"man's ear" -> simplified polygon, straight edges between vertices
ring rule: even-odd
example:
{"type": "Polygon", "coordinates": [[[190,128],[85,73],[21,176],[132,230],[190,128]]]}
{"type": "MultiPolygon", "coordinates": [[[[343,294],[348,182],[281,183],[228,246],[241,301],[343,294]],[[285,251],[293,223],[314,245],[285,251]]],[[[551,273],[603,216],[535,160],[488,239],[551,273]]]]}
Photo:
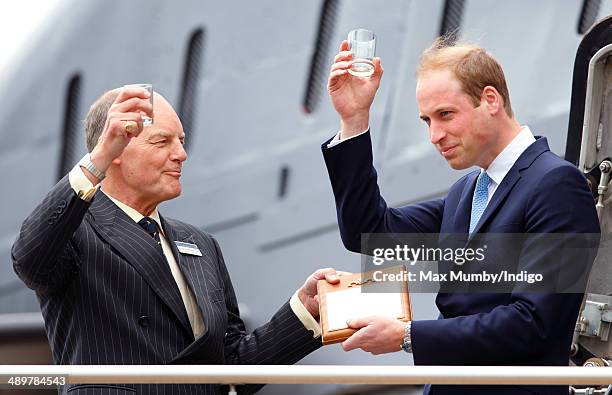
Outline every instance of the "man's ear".
{"type": "Polygon", "coordinates": [[[485,86],[482,93],[481,98],[481,102],[487,106],[488,111],[491,116],[496,115],[499,111],[503,109],[503,100],[501,96],[497,90],[492,86],[485,86]]]}

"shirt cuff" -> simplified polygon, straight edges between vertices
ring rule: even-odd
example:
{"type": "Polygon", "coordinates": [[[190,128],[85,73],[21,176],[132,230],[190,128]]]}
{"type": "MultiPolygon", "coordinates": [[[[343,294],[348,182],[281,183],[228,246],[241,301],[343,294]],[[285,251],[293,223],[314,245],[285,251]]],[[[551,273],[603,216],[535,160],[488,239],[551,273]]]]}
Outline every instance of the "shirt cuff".
{"type": "Polygon", "coordinates": [[[353,138],[361,135],[369,131],[369,128],[357,134],[342,140],[340,138],[341,131],[340,133],[340,130],[330,142],[327,147],[327,148],[331,148],[345,141],[349,140],[353,138]]]}
{"type": "Polygon", "coordinates": [[[87,201],[91,201],[99,185],[94,186],[84,173],[82,168],[80,166],[80,162],[78,162],[69,173],[69,182],[72,188],[80,199],[87,201]]]}
{"type": "Polygon", "coordinates": [[[300,300],[298,296],[298,291],[296,291],[290,300],[290,306],[292,310],[297,317],[302,323],[306,329],[312,332],[314,338],[319,338],[321,335],[321,330],[318,322],[312,316],[304,306],[300,300]]]}

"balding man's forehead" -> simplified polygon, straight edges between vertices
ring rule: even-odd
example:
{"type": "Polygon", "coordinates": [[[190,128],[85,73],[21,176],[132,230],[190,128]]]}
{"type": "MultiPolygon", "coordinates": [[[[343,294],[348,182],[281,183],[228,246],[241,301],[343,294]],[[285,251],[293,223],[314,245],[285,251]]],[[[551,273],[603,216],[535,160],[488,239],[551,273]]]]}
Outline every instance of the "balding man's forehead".
{"type": "Polygon", "coordinates": [[[150,128],[150,129],[146,131],[146,133],[147,139],[160,138],[170,138],[176,136],[177,136],[181,139],[185,137],[185,133],[182,131],[171,131],[163,129],[157,128],[150,128]]]}

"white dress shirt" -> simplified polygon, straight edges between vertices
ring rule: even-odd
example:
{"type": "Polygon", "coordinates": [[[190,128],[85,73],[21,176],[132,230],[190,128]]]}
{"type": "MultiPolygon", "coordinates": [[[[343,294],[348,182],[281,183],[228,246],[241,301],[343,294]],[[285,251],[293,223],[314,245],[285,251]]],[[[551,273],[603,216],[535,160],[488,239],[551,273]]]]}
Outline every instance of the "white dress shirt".
{"type": "Polygon", "coordinates": [[[497,188],[518,159],[529,146],[536,141],[528,126],[523,126],[518,134],[502,151],[491,163],[487,169],[481,169],[481,171],[486,171],[487,175],[492,179],[488,187],[488,198],[487,203],[490,201],[497,188]]]}

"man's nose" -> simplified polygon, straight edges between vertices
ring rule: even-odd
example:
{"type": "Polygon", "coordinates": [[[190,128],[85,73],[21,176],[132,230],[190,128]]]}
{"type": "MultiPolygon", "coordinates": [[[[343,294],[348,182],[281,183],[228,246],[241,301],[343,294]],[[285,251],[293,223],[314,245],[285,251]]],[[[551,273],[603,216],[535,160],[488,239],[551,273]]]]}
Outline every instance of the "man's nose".
{"type": "Polygon", "coordinates": [[[435,145],[441,142],[442,138],[443,140],[446,135],[446,132],[442,129],[432,124],[429,129],[430,139],[431,143],[435,145]]]}
{"type": "Polygon", "coordinates": [[[177,143],[174,150],[173,155],[173,159],[182,162],[186,160],[188,156],[185,149],[183,144],[181,143],[177,143]]]}

